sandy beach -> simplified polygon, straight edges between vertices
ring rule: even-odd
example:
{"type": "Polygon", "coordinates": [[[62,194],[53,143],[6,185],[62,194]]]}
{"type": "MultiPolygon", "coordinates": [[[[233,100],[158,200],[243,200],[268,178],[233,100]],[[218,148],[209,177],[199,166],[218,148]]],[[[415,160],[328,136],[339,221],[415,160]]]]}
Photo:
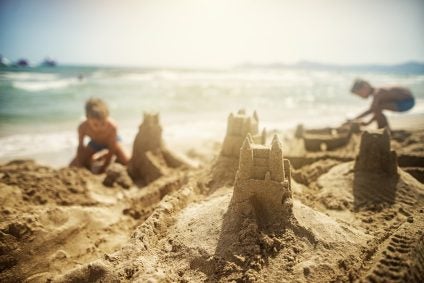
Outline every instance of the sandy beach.
{"type": "Polygon", "coordinates": [[[222,282],[283,282],[292,283],[345,282],[392,283],[424,283],[424,1],[292,0],[273,1],[213,0],[158,1],[52,0],[32,1],[0,0],[0,283],[9,283],[222,282]]]}
{"type": "Polygon", "coordinates": [[[163,126],[157,117],[146,115],[133,145],[134,157],[128,169],[114,163],[105,174],[95,175],[84,169],[70,168],[55,169],[27,160],[15,160],[0,166],[1,205],[0,240],[0,281],[5,282],[247,282],[325,282],[333,281],[398,282],[419,282],[423,280],[424,256],[424,130],[416,126],[403,131],[401,124],[391,133],[370,131],[350,125],[346,133],[326,134],[326,129],[263,132],[258,115],[241,111],[230,115],[224,140],[210,140],[215,146],[202,152],[193,148],[187,156],[176,155],[166,144],[161,135],[163,126]],[[331,149],[336,138],[341,142],[331,149]],[[319,150],[312,149],[317,139],[319,150]]]}

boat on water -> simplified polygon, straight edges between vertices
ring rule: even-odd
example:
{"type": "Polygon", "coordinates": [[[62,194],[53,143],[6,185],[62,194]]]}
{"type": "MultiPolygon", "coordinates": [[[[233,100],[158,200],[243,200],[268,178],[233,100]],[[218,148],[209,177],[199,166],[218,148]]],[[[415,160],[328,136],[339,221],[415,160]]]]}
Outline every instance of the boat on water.
{"type": "Polygon", "coordinates": [[[43,62],[42,61],[41,66],[46,67],[53,67],[57,66],[57,62],[55,60],[48,57],[46,58],[45,58],[43,62]]]}
{"type": "Polygon", "coordinates": [[[30,63],[28,59],[22,58],[18,60],[12,65],[15,67],[30,67],[30,63]]]}

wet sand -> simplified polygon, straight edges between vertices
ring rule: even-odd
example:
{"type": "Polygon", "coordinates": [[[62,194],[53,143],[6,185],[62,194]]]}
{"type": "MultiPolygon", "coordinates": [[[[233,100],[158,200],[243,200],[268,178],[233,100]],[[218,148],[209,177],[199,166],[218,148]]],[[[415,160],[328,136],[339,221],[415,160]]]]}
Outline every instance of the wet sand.
{"type": "Polygon", "coordinates": [[[133,161],[129,175],[123,167],[114,166],[106,174],[94,175],[84,169],[68,168],[54,169],[28,161],[14,161],[0,166],[0,282],[229,282],[294,282],[362,281],[373,282],[419,282],[424,280],[424,130],[396,130],[387,139],[382,132],[369,135],[369,142],[363,142],[363,131],[352,134],[346,144],[332,150],[306,151],[303,138],[296,138],[293,133],[275,131],[263,134],[257,117],[236,112],[223,142],[200,155],[194,148],[189,155],[201,164],[197,168],[171,152],[161,138],[161,126],[154,116],[145,117],[144,132],[133,146],[138,155],[133,161]],[[281,147],[273,140],[276,133],[281,141],[281,147]],[[237,154],[243,145],[246,155],[237,154]],[[253,136],[249,141],[248,132],[253,136]]]}

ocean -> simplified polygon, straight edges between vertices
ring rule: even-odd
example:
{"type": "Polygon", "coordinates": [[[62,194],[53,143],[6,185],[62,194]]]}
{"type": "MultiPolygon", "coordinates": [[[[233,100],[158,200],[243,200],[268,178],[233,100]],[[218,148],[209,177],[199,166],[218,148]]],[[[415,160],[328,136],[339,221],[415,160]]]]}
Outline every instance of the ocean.
{"type": "Polygon", "coordinates": [[[406,114],[390,113],[394,120],[408,116],[413,121],[424,125],[424,74],[415,74],[336,70],[312,70],[297,68],[237,68],[217,70],[151,69],[108,67],[61,66],[57,67],[40,67],[15,69],[7,68],[0,69],[0,162],[16,159],[34,159],[41,163],[60,167],[68,164],[75,152],[77,144],[76,128],[84,118],[84,102],[91,97],[100,97],[108,103],[112,117],[118,124],[125,146],[130,149],[144,112],[160,112],[165,142],[169,147],[183,153],[193,146],[201,147],[206,141],[221,141],[225,134],[228,114],[242,108],[250,113],[256,110],[260,120],[260,126],[272,130],[290,130],[301,122],[307,127],[336,126],[367,108],[371,102],[352,95],[349,91],[354,79],[360,77],[368,80],[375,86],[397,84],[410,88],[417,99],[415,108],[406,114]]]}

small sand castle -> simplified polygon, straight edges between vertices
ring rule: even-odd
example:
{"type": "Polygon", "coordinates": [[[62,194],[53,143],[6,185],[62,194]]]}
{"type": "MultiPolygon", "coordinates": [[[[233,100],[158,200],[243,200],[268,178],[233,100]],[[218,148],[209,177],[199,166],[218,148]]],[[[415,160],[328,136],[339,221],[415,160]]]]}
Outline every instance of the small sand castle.
{"type": "Polygon", "coordinates": [[[142,182],[147,184],[169,173],[170,168],[176,168],[186,164],[185,163],[168,150],[164,145],[162,138],[162,128],[159,121],[159,114],[155,114],[145,113],[143,121],[139,127],[139,131],[134,141],[132,157],[128,165],[128,171],[133,180],[142,182]]]}
{"type": "Polygon", "coordinates": [[[259,134],[259,119],[255,110],[252,116],[248,116],[244,110],[239,110],[236,115],[232,113],[228,116],[227,125],[227,131],[222,146],[220,154],[212,167],[212,176],[209,186],[216,188],[226,185],[233,185],[239,161],[240,152],[243,142],[249,134],[251,140],[258,144],[265,144],[266,138],[266,132],[264,128],[261,134],[259,134]]]}
{"type": "Polygon", "coordinates": [[[239,110],[237,114],[231,113],[228,118],[227,130],[222,147],[221,155],[229,157],[234,157],[238,158],[240,154],[240,149],[247,135],[250,134],[253,141],[260,144],[265,144],[266,137],[266,133],[265,128],[260,135],[259,132],[259,120],[256,110],[251,117],[246,115],[246,112],[243,110],[239,110]]]}
{"type": "Polygon", "coordinates": [[[388,130],[384,129],[383,131],[373,132],[371,133],[366,131],[362,134],[359,153],[356,159],[354,168],[355,172],[361,172],[383,174],[391,176],[396,176],[398,172],[397,156],[395,151],[391,150],[390,145],[390,135],[388,130]]]}
{"type": "Polygon", "coordinates": [[[251,136],[248,134],[240,150],[239,168],[237,172],[233,196],[231,204],[235,210],[244,211],[245,205],[252,206],[259,223],[259,225],[267,226],[276,224],[278,225],[283,223],[288,219],[292,206],[291,177],[289,160],[283,158],[282,145],[277,136],[274,136],[271,146],[266,146],[259,144],[255,144],[251,136]]]}
{"type": "Polygon", "coordinates": [[[302,124],[298,125],[295,132],[295,137],[303,139],[305,148],[308,151],[319,151],[334,150],[341,147],[345,146],[350,140],[352,133],[358,133],[360,130],[358,123],[350,123],[337,128],[308,129],[305,129],[302,124]]]}

